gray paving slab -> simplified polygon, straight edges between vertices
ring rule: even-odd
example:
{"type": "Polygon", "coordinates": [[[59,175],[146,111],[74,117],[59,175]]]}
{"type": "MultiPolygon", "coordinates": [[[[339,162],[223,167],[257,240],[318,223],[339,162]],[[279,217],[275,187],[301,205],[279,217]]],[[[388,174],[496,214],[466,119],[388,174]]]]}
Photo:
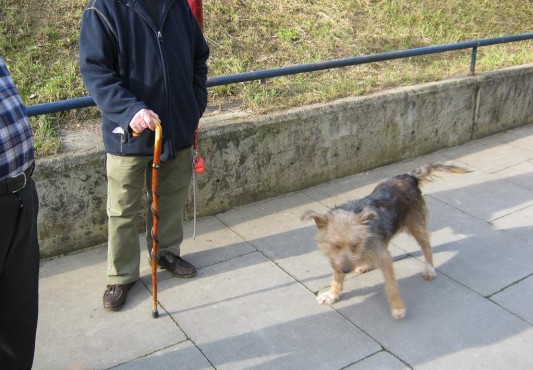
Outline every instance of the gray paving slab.
{"type": "Polygon", "coordinates": [[[181,249],[182,256],[199,268],[204,267],[243,255],[255,251],[254,247],[248,243],[233,231],[225,225],[216,217],[202,218],[201,222],[197,222],[195,240],[192,239],[193,231],[193,222],[187,222],[184,228],[184,235],[188,237],[182,242],[181,249]]]}
{"type": "Polygon", "coordinates": [[[415,369],[529,369],[533,367],[533,355],[531,351],[533,344],[533,329],[531,325],[467,288],[443,275],[430,282],[424,281],[419,274],[423,264],[412,257],[395,262],[394,268],[407,309],[407,315],[404,320],[396,321],[391,318],[385,296],[382,278],[377,270],[347,281],[343,298],[333,306],[345,317],[372,337],[397,358],[415,369]]]}
{"type": "Polygon", "coordinates": [[[274,198],[267,201],[259,202],[255,203],[232,210],[217,216],[225,225],[244,239],[248,241],[274,236],[278,233],[290,231],[308,226],[309,224],[301,220],[301,216],[307,209],[326,210],[325,206],[302,193],[298,192],[274,198]]]}
{"type": "Polygon", "coordinates": [[[522,209],[494,221],[491,224],[499,230],[503,230],[507,233],[515,237],[521,238],[528,246],[533,247],[533,206],[529,206],[522,209]]]}
{"type": "Polygon", "coordinates": [[[346,368],[346,370],[369,370],[367,369],[376,370],[405,370],[410,369],[408,366],[389,353],[384,351],[382,351],[359,362],[353,365],[346,368]]]}
{"type": "Polygon", "coordinates": [[[513,144],[518,139],[508,135],[498,134],[490,137],[475,141],[459,146],[447,149],[442,151],[443,155],[451,160],[463,163],[470,168],[482,171],[488,173],[493,173],[514,165],[533,159],[533,154],[532,147],[527,148],[524,146],[513,144]]]}
{"type": "Polygon", "coordinates": [[[190,341],[186,341],[177,345],[169,347],[151,354],[145,357],[140,358],[118,366],[113,368],[115,370],[144,370],[148,369],[167,370],[203,370],[214,369],[198,349],[190,341]]]}
{"type": "Polygon", "coordinates": [[[303,191],[304,194],[317,201],[329,208],[331,208],[352,200],[361,198],[369,194],[380,181],[384,180],[387,176],[382,172],[374,170],[351,176],[325,184],[319,185],[303,191]]]}
{"type": "Polygon", "coordinates": [[[528,160],[530,161],[523,162],[494,173],[498,177],[504,178],[509,181],[528,189],[533,189],[533,160],[528,160]]]}
{"type": "Polygon", "coordinates": [[[446,174],[441,176],[441,178],[434,181],[423,186],[423,192],[432,196],[463,211],[464,212],[485,221],[491,221],[507,215],[533,204],[533,191],[516,184],[506,179],[479,171],[475,171],[461,175],[454,175],[446,174]]]}
{"type": "MultiPolygon", "coordinates": [[[[429,226],[436,270],[452,278],[483,296],[491,295],[527,276],[532,272],[531,263],[533,259],[533,247],[527,245],[522,241],[507,233],[497,230],[489,224],[430,197],[426,197],[430,216],[429,226]]],[[[404,233],[393,240],[394,245],[401,249],[411,253],[422,261],[423,257],[415,240],[404,233]]]]}
{"type": "Polygon", "coordinates": [[[215,368],[222,369],[241,369],[248,368],[271,369],[309,369],[313,368],[340,369],[381,350],[381,346],[328,306],[317,305],[315,296],[260,253],[257,252],[202,269],[197,278],[184,283],[178,279],[165,280],[161,285],[161,301],[164,308],[187,334],[215,368]]]}
{"type": "Polygon", "coordinates": [[[106,285],[106,248],[98,248],[89,251],[53,260],[42,264],[40,272],[40,302],[35,359],[33,369],[51,370],[56,369],[104,369],[144,356],[167,346],[185,341],[186,337],[169,316],[156,320],[151,319],[150,293],[139,281],[130,291],[125,307],[119,312],[106,312],[102,306],[102,298],[106,285]]]}
{"type": "Polygon", "coordinates": [[[305,228],[278,234],[274,237],[256,239],[251,242],[257,249],[274,262],[287,273],[314,292],[316,292],[328,284],[331,274],[331,269],[326,258],[318,248],[314,238],[316,228],[312,225],[305,228]]]}
{"type": "Polygon", "coordinates": [[[527,150],[532,151],[533,149],[533,125],[525,126],[509,130],[495,136],[496,137],[504,142],[520,147],[527,150]]]}
{"type": "Polygon", "coordinates": [[[533,325],[533,276],[530,276],[523,280],[492,296],[491,299],[503,307],[533,325]]]}
{"type": "Polygon", "coordinates": [[[299,218],[308,208],[326,212],[326,207],[303,194],[294,194],[289,197],[284,196],[273,199],[269,201],[239,208],[218,216],[225,224],[237,233],[255,248],[277,264],[294,278],[309,287],[313,291],[317,291],[329,283],[331,272],[327,262],[317,246],[314,238],[315,230],[313,221],[303,221],[299,218]],[[251,222],[250,214],[255,215],[255,219],[251,222]]]}

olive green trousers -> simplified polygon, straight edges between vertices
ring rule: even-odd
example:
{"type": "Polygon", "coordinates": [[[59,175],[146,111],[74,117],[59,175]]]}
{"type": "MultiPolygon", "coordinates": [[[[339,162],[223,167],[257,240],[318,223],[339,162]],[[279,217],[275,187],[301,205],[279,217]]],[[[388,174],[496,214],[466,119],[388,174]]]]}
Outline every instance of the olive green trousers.
{"type": "MultiPolygon", "coordinates": [[[[107,154],[106,168],[108,183],[107,205],[108,225],[108,251],[107,284],[126,284],[138,280],[140,264],[140,248],[138,224],[143,192],[147,190],[146,213],[146,239],[149,255],[152,248],[152,214],[151,210],[152,196],[151,186],[152,166],[152,157],[122,156],[107,154]]],[[[170,253],[176,256],[180,256],[180,245],[183,239],[183,216],[192,176],[192,149],[188,148],[177,153],[176,159],[160,162],[158,191],[159,197],[159,204],[158,257],[170,253]]]]}

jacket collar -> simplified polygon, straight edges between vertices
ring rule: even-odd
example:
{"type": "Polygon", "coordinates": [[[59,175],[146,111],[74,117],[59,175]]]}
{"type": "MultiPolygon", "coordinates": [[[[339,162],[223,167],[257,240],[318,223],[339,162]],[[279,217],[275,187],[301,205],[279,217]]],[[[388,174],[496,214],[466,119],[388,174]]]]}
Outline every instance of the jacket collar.
{"type": "MultiPolygon", "coordinates": [[[[118,3],[128,6],[145,15],[151,20],[151,17],[143,1],[144,0],[114,0],[118,3]]],[[[166,14],[171,5],[176,1],[174,0],[159,0],[159,11],[158,9],[159,15],[166,14]]]]}

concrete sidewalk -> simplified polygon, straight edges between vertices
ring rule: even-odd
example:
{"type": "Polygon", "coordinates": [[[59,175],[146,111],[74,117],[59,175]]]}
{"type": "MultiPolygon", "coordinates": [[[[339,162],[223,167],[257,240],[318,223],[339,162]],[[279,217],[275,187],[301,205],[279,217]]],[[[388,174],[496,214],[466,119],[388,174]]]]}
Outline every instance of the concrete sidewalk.
{"type": "MultiPolygon", "coordinates": [[[[186,239],[181,254],[200,269],[194,279],[178,279],[161,270],[158,274],[159,319],[151,318],[150,273],[147,254],[143,245],[141,280],[130,291],[125,307],[120,312],[106,312],[101,305],[106,283],[106,246],[41,263],[40,310],[34,369],[335,369],[533,369],[533,129],[531,125],[412,160],[383,167],[299,192],[238,208],[223,214],[198,220],[196,240],[186,239]],[[428,205],[437,278],[429,283],[422,279],[423,260],[415,241],[403,234],[394,239],[390,249],[395,259],[394,268],[407,309],[407,317],[399,322],[391,318],[385,296],[381,271],[374,270],[362,275],[349,275],[340,301],[331,306],[316,304],[316,294],[329,286],[331,274],[330,262],[317,250],[314,223],[299,221],[306,209],[324,210],[339,203],[366,195],[376,183],[389,176],[409,171],[428,161],[449,161],[475,170],[465,175],[444,174],[423,188],[428,205]]],[[[188,224],[186,235],[192,235],[192,224],[188,224]]]]}

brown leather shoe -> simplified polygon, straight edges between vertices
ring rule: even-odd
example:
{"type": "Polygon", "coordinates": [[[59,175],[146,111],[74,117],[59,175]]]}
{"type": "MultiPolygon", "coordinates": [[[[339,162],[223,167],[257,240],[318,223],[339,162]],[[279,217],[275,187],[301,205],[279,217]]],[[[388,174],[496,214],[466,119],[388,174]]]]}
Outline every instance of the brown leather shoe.
{"type": "Polygon", "coordinates": [[[127,284],[121,284],[107,285],[107,287],[103,297],[103,305],[106,310],[116,311],[120,309],[125,303],[127,294],[130,288],[133,286],[134,282],[127,284]]]}
{"type": "Polygon", "coordinates": [[[193,265],[179,257],[177,257],[169,253],[159,258],[158,263],[161,267],[169,271],[178,277],[187,278],[195,276],[197,272],[196,268],[193,265]]]}

